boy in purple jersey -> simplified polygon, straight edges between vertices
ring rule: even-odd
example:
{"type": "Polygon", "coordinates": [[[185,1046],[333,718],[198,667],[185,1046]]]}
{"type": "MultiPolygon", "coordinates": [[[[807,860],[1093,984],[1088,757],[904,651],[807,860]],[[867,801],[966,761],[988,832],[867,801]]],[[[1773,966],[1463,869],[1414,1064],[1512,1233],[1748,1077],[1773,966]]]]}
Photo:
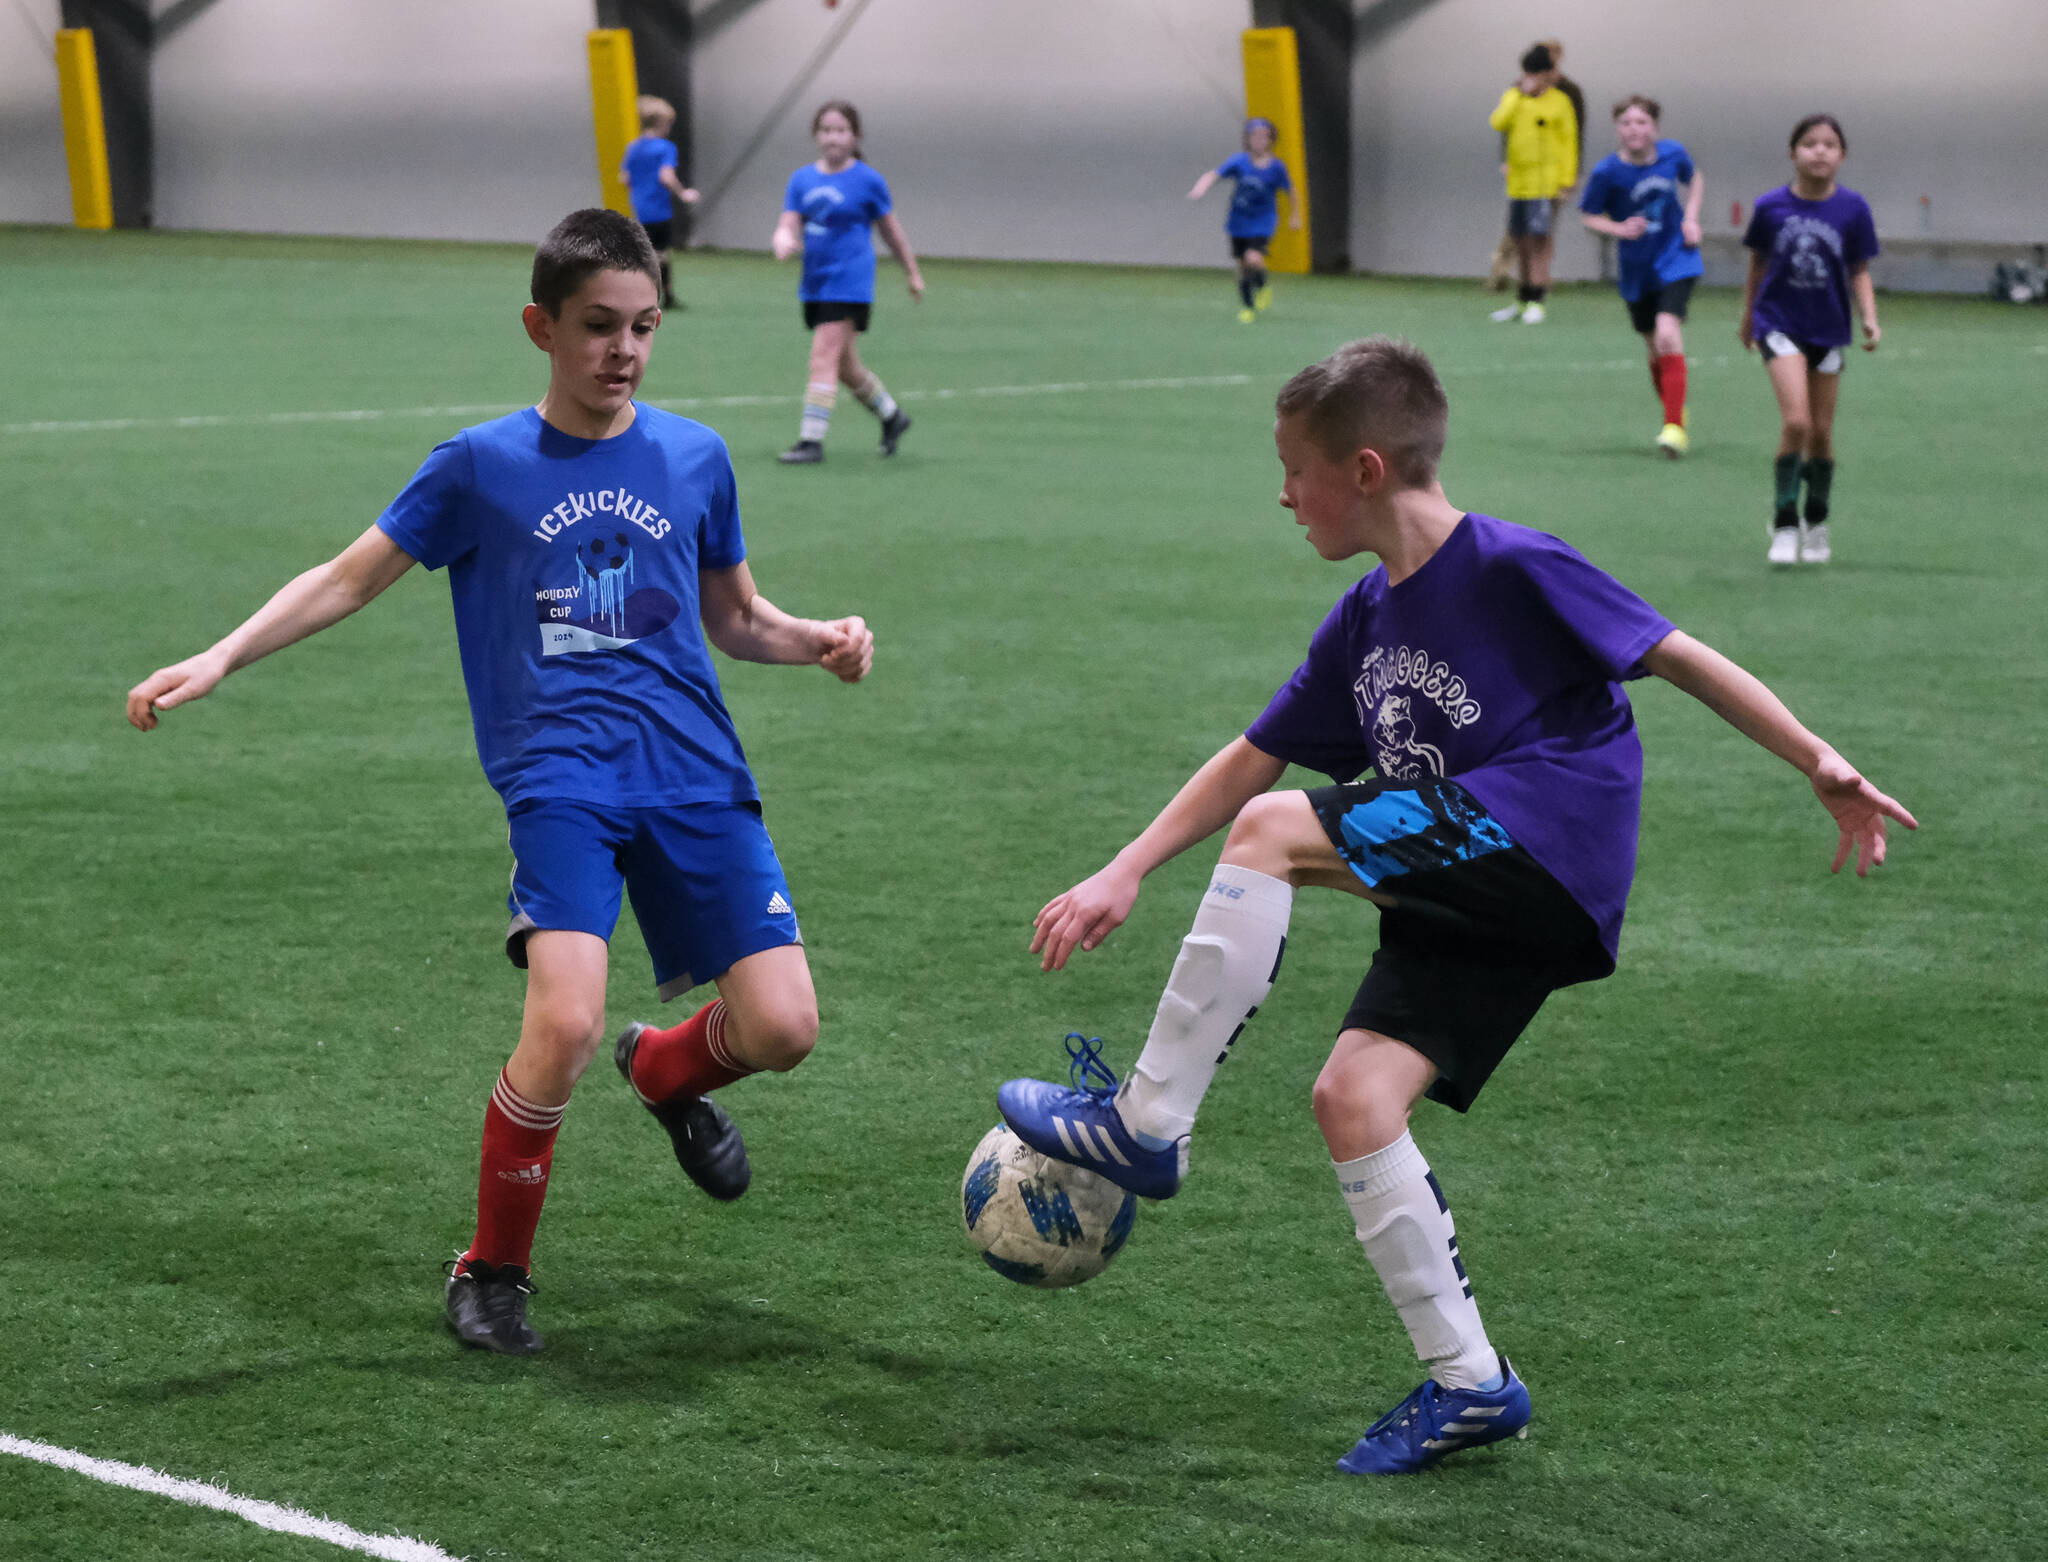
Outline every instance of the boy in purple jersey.
{"type": "Polygon", "coordinates": [[[1243,736],[1225,745],[1111,863],[1040,911],[1032,946],[1047,971],[1098,945],[1129,916],[1145,874],[1228,825],[1226,845],[1165,988],[1142,1053],[1119,1089],[1081,1084],[1100,1064],[1090,1042],[1078,1051],[1074,1088],[1014,1079],[998,1093],[1004,1118],[1033,1148],[1156,1199],[1179,1190],[1198,1106],[1222,1062],[1277,978],[1296,889],[1340,889],[1381,906],[1380,942],[1314,1089],[1314,1109],[1358,1237],[1431,1376],[1368,1431],[1338,1467],[1349,1474],[1420,1471],[1449,1453],[1519,1433],[1531,1416],[1527,1389],[1483,1329],[1442,1189],[1407,1130],[1412,1107],[1424,1095],[1463,1112],[1552,990],[1611,973],[1634,864],[1643,759],[1622,681],[1654,672],[1805,773],[1840,830],[1834,869],[1856,854],[1859,875],[1885,858],[1885,821],[1916,822],[1806,728],[1754,677],[1681,631],[1558,539],[1451,506],[1437,478],[1449,408],[1431,364],[1413,345],[1381,336],[1353,343],[1295,376],[1278,395],[1275,441],[1285,474],[1280,499],[1328,561],[1372,552],[1382,564],[1343,596],[1313,637],[1307,659],[1243,736]],[[1339,784],[1311,791],[1270,792],[1290,761],[1323,771],[1339,784]]]}
{"type": "Polygon", "coordinates": [[[550,361],[548,390],[538,406],[464,431],[438,447],[377,523],[333,560],[304,573],[211,649],[154,673],[128,693],[127,719],[149,732],[162,712],[208,694],[227,674],[339,621],[384,591],[415,563],[447,569],[480,760],[506,803],[514,861],[505,952],[528,973],[521,1033],[485,1110],[475,1239],[451,1267],[444,1305],[462,1344],[520,1356],[544,1347],[525,1317],[530,1255],[565,1104],[604,1036],[608,945],[624,892],[631,894],[663,1000],[711,980],[721,996],[666,1032],[634,1023],[619,1037],[614,1057],[636,1094],[668,1132],[683,1170],[714,1198],[738,1198],[751,1177],[740,1133],[709,1092],[757,1070],[791,1070],[810,1053],[818,1030],[816,1001],[788,889],[703,638],[739,660],[820,666],[851,684],[869,671],[873,637],[858,616],[823,622],[793,618],[759,596],[746,563],[729,456],[711,429],[634,401],[660,318],[658,261],[642,229],[622,215],[590,208],[567,216],[538,248],[523,326],[550,361]]]}
{"type": "Polygon", "coordinates": [[[1852,296],[1863,327],[1865,351],[1875,351],[1881,338],[1869,262],[1880,252],[1870,207],[1861,195],[1835,183],[1846,149],[1846,136],[1832,115],[1815,114],[1798,121],[1789,140],[1796,178],[1758,198],[1743,242],[1751,253],[1739,338],[1746,350],[1754,345],[1762,354],[1781,413],[1781,436],[1774,466],[1774,514],[1767,558],[1772,565],[1824,564],[1832,557],[1828,523],[1835,465],[1832,435],[1845,351],[1853,340],[1849,313],[1852,296]],[[1804,517],[1797,508],[1802,480],[1806,489],[1804,517]]]}

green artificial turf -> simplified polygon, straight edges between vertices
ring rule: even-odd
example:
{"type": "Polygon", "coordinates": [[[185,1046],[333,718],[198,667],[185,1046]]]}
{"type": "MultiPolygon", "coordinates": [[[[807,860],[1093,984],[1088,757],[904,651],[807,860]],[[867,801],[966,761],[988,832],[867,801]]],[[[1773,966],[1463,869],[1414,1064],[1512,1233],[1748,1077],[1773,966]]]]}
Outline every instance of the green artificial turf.
{"type": "MultiPolygon", "coordinates": [[[[516,1362],[458,1352],[441,1326],[438,1263],[468,1238],[482,1107],[517,1025],[521,984],[502,958],[503,818],[475,763],[443,581],[415,571],[356,619],[250,670],[145,738],[120,721],[126,687],[206,643],[365,528],[439,438],[537,395],[546,367],[517,327],[528,256],[519,249],[0,230],[7,677],[0,712],[6,937],[0,940],[0,1431],[203,1480],[479,1559],[1569,1558],[1984,1559],[2039,1555],[2048,1449],[2038,1282],[2044,1230],[2041,464],[2048,311],[1888,296],[1883,351],[1854,359],[1842,393],[1833,565],[1773,575],[1763,561],[1776,412],[1723,291],[1695,300],[1692,456],[1662,462],[1642,355],[1611,292],[1563,287],[1543,328],[1491,325],[1469,284],[1281,278],[1272,314],[1243,328],[1223,273],[933,262],[924,305],[885,290],[865,352],[917,421],[893,462],[849,398],[821,469],[782,469],[803,376],[792,272],[747,255],[688,257],[642,394],[705,417],[733,447],[753,568],[769,598],[802,614],[865,613],[879,640],[870,681],[720,662],[803,920],[825,1031],[805,1068],[731,1090],[757,1172],[744,1202],[715,1208],[681,1182],[664,1139],[600,1059],[569,1111],[535,1261],[546,1355],[516,1362]],[[1639,875],[1618,975],[1553,1000],[1468,1119],[1425,1106],[1415,1127],[1449,1194],[1485,1318],[1536,1396],[1532,1437],[1398,1482],[1341,1479],[1331,1463],[1420,1374],[1347,1223],[1308,1111],[1308,1089],[1372,944],[1371,912],[1345,896],[1302,896],[1282,980],[1211,1095],[1183,1196],[1142,1210],[1129,1250],[1102,1279],[1067,1294],[1013,1288],[982,1268],[959,1234],[957,1181],[1006,1076],[1056,1073],[1067,1028],[1103,1034],[1119,1067],[1134,1055],[1214,848],[1162,869],[1115,940],[1051,979],[1024,952],[1036,908],[1109,857],[1288,675],[1323,611],[1365,566],[1321,564],[1274,501],[1271,395],[1303,363],[1370,331],[1407,333],[1436,356],[1455,409],[1444,481],[1453,500],[1558,533],[1764,679],[1923,822],[1868,883],[1826,874],[1834,833],[1798,777],[1667,686],[1634,686],[1649,759],[1639,875]]],[[[0,1557],[297,1559],[341,1553],[15,1459],[0,1459],[0,1557]]],[[[615,944],[612,1020],[653,1014],[649,969],[628,917],[615,944]]]]}

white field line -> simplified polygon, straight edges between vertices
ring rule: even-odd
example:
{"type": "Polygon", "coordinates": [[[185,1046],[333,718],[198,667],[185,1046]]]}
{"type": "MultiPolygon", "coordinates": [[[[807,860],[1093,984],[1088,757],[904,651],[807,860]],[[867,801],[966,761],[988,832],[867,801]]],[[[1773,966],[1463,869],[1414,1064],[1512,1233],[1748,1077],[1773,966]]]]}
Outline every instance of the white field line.
{"type": "MultiPolygon", "coordinates": [[[[356,409],[0,423],[0,436],[233,428],[419,419],[440,421],[502,415],[518,409],[513,404],[475,404],[382,409],[356,409]]],[[[904,391],[899,399],[911,404],[926,401],[1242,387],[1263,382],[1279,387],[1280,374],[1227,374],[955,387],[904,391]]],[[[1540,360],[1440,366],[1440,372],[1451,382],[1482,375],[1530,373],[1557,374],[1640,372],[1645,364],[1642,355],[1560,362],[1540,360]]],[[[760,406],[796,406],[802,398],[794,391],[771,393],[648,399],[648,404],[677,411],[760,406]]],[[[1744,361],[1731,354],[1688,355],[1692,368],[1722,370],[1744,361]]],[[[1930,356],[1923,347],[1892,350],[1887,356],[1915,358],[1930,356]]],[[[2048,344],[2033,348],[2035,353],[2048,353],[2048,344]]]]}
{"type": "Polygon", "coordinates": [[[145,1467],[96,1458],[65,1449],[0,1433],[0,1454],[14,1455],[77,1473],[102,1482],[233,1515],[268,1530],[307,1537],[390,1562],[461,1562],[432,1543],[403,1537],[367,1535],[337,1521],[317,1517],[295,1508],[238,1496],[216,1485],[176,1478],[145,1467]]]}

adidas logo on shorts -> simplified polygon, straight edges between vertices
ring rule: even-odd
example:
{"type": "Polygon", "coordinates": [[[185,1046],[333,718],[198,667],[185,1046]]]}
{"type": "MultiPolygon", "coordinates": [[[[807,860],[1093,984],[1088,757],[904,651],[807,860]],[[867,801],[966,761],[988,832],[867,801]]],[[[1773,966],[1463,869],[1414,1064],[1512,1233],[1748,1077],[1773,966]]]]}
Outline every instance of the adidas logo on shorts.
{"type": "Polygon", "coordinates": [[[778,891],[773,894],[765,909],[768,915],[793,915],[793,908],[782,893],[778,891]]]}

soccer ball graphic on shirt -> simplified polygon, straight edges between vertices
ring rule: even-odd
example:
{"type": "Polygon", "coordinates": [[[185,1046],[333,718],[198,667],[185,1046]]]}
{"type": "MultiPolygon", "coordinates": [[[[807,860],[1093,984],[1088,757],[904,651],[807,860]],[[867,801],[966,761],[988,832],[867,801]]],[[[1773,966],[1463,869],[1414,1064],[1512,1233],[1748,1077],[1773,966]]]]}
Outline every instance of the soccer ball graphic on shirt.
{"type": "Polygon", "coordinates": [[[1048,1158],[1028,1146],[1001,1123],[985,1134],[970,1157],[960,1190],[966,1234],[993,1271],[1018,1283],[1049,1289],[1075,1286],[1102,1273],[1126,1243],[1136,1216],[1136,1197],[1091,1171],[1048,1158]]]}
{"type": "Polygon", "coordinates": [[[593,578],[625,569],[631,557],[631,540],[623,531],[599,532],[579,545],[579,557],[586,572],[593,578]]]}

